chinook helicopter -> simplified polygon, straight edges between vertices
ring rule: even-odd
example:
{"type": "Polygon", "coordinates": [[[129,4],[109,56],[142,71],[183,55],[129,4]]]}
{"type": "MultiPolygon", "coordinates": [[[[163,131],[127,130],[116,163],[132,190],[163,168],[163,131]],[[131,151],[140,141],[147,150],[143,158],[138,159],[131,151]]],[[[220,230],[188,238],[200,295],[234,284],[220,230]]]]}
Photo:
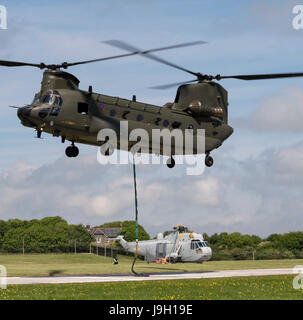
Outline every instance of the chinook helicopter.
{"type": "MultiPolygon", "coordinates": [[[[212,250],[201,234],[195,233],[190,231],[185,227],[178,225],[164,237],[162,233],[157,234],[157,239],[143,241],[139,241],[138,252],[139,255],[144,256],[147,262],[155,262],[156,260],[165,259],[171,262],[194,262],[201,263],[208,260],[212,257],[212,250]]],[[[124,240],[123,236],[118,236],[117,239],[123,248],[127,251],[134,253],[136,252],[136,242],[128,242],[124,240]]]]}
{"type": "MultiPolygon", "coordinates": [[[[188,128],[195,137],[199,128],[205,130],[205,165],[209,167],[213,165],[214,161],[210,154],[212,150],[219,148],[226,139],[233,133],[233,129],[228,123],[228,97],[227,92],[217,81],[224,79],[256,80],[295,77],[302,77],[303,73],[261,74],[253,75],[214,76],[191,71],[152,54],[153,52],[207,43],[203,41],[192,42],[148,50],[141,50],[121,41],[111,40],[104,43],[129,51],[129,53],[108,57],[71,63],[66,62],[59,64],[31,63],[0,60],[0,66],[13,67],[28,66],[45,69],[40,90],[36,95],[32,103],[23,107],[18,107],[17,113],[22,125],[36,129],[38,139],[43,132],[51,134],[56,137],[61,137],[61,142],[70,141],[71,145],[67,147],[65,152],[67,157],[78,157],[79,150],[75,143],[79,143],[98,146],[105,145],[101,152],[106,156],[110,155],[112,151],[108,141],[98,141],[97,137],[99,130],[108,128],[114,130],[119,135],[121,121],[128,121],[128,133],[137,128],[146,129],[151,140],[152,135],[150,134],[153,129],[167,129],[171,132],[175,129],[181,129],[183,133],[188,128]],[[165,89],[179,85],[174,102],[166,104],[162,107],[141,102],[137,102],[134,95],[131,100],[94,93],[91,85],[87,91],[79,89],[79,80],[73,75],[61,70],[73,66],[132,56],[139,55],[180,70],[195,76],[195,79],[181,83],[176,83],[154,87],[158,89],[165,89]]],[[[172,147],[167,154],[162,141],[157,153],[168,156],[167,166],[172,169],[175,164],[174,156],[180,154],[185,155],[186,151],[182,144],[181,151],[172,140],[172,147]]],[[[129,151],[136,142],[128,142],[124,148],[119,140],[116,148],[129,151]]],[[[191,154],[198,154],[198,142],[194,142],[191,154]]],[[[153,153],[152,143],[148,140],[148,153],[153,153]]]]}

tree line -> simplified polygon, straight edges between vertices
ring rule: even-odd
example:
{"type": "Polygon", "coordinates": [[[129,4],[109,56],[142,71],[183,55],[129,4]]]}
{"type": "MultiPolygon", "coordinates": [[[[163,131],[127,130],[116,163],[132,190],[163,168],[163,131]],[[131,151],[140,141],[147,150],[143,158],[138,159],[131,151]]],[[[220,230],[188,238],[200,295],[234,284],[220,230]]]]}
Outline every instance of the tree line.
{"type": "Polygon", "coordinates": [[[29,253],[51,253],[72,252],[76,244],[78,253],[84,250],[87,252],[87,247],[89,246],[93,239],[91,235],[83,225],[69,225],[65,220],[60,217],[47,217],[40,220],[35,219],[27,221],[27,220],[12,219],[7,221],[0,220],[0,253],[18,253],[22,252],[29,253]]]}
{"type": "MultiPolygon", "coordinates": [[[[11,219],[7,221],[0,220],[0,253],[59,253],[74,252],[76,246],[78,252],[89,252],[90,247],[95,240],[88,230],[82,225],[76,225],[68,224],[65,220],[60,217],[47,217],[40,220],[35,219],[31,220],[27,220],[11,219]]],[[[209,244],[213,252],[212,260],[232,260],[255,259],[284,259],[303,258],[303,232],[298,231],[281,234],[272,234],[265,238],[254,235],[242,234],[238,232],[230,233],[224,232],[211,235],[204,233],[203,237],[209,244]]],[[[135,241],[136,235],[136,228],[135,221],[116,221],[104,223],[98,227],[106,228],[123,226],[120,232],[127,241],[135,241]]],[[[149,240],[150,236],[141,225],[138,226],[139,236],[139,240],[149,240]]]]}
{"type": "MultiPolygon", "coordinates": [[[[91,234],[83,225],[76,225],[68,224],[67,221],[58,216],[56,217],[47,217],[40,220],[35,219],[31,220],[27,220],[11,219],[7,221],[0,220],[0,253],[57,253],[80,252],[90,252],[104,254],[101,247],[97,250],[94,237],[91,234]]],[[[135,241],[136,237],[136,226],[135,221],[114,221],[98,226],[104,228],[118,227],[123,226],[118,235],[123,235],[126,241],[135,241]]],[[[149,240],[150,236],[140,224],[138,227],[139,240],[149,240]]],[[[117,249],[121,253],[125,250],[117,243],[117,249]]]]}
{"type": "Polygon", "coordinates": [[[210,236],[205,233],[203,234],[204,238],[209,244],[213,252],[212,260],[234,260],[257,259],[284,259],[303,258],[303,232],[297,231],[299,232],[290,232],[282,234],[272,234],[265,238],[262,238],[256,235],[252,235],[242,234],[237,232],[231,233],[224,232],[220,233],[216,233],[210,236]]]}

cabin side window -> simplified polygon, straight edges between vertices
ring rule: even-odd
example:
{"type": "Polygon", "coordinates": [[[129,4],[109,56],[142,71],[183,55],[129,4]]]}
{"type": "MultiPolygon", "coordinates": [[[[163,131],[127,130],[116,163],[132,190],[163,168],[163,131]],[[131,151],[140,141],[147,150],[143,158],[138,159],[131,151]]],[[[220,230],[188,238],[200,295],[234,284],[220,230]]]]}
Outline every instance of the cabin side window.
{"type": "Polygon", "coordinates": [[[143,121],[143,115],[139,114],[138,114],[136,118],[136,120],[140,122],[141,121],[143,121]]]}
{"type": "Polygon", "coordinates": [[[111,109],[113,110],[110,110],[110,115],[111,117],[115,117],[117,114],[116,110],[115,109],[111,109]]]}
{"type": "Polygon", "coordinates": [[[180,95],[180,90],[178,89],[176,94],[175,101],[173,102],[178,103],[180,95]]]}
{"type": "Polygon", "coordinates": [[[163,126],[166,127],[170,126],[169,125],[169,121],[168,120],[164,120],[163,122],[163,126]]]}
{"type": "Polygon", "coordinates": [[[174,128],[175,129],[180,127],[181,126],[181,122],[175,121],[172,123],[172,128],[174,128]]]}
{"type": "Polygon", "coordinates": [[[86,115],[88,115],[88,105],[87,103],[79,102],[78,103],[78,113],[86,115]]]}

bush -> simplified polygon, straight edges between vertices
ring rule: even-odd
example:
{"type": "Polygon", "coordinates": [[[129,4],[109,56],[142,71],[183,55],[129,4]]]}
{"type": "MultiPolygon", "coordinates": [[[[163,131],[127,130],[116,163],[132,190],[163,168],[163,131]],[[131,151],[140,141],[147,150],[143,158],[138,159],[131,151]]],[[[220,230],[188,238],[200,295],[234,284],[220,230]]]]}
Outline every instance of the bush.
{"type": "Polygon", "coordinates": [[[292,259],[296,257],[294,253],[293,254],[290,250],[284,249],[280,249],[267,247],[264,248],[260,248],[256,253],[256,258],[257,260],[268,259],[292,259]]]}

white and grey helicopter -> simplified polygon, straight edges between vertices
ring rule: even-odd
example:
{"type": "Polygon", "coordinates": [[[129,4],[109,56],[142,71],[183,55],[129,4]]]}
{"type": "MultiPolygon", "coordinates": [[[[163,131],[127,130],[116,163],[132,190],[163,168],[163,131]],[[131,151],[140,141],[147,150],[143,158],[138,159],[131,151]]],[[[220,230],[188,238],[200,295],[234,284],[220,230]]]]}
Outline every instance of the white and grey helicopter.
{"type": "MultiPolygon", "coordinates": [[[[201,263],[208,260],[212,257],[212,251],[208,244],[204,239],[202,235],[197,233],[188,231],[185,227],[179,225],[176,227],[165,236],[161,233],[158,234],[156,239],[143,241],[138,241],[138,254],[144,257],[147,262],[154,262],[159,259],[166,259],[170,262],[194,262],[201,263]]],[[[136,242],[127,242],[122,236],[118,236],[117,239],[125,250],[129,252],[136,253],[136,242]]]]}

